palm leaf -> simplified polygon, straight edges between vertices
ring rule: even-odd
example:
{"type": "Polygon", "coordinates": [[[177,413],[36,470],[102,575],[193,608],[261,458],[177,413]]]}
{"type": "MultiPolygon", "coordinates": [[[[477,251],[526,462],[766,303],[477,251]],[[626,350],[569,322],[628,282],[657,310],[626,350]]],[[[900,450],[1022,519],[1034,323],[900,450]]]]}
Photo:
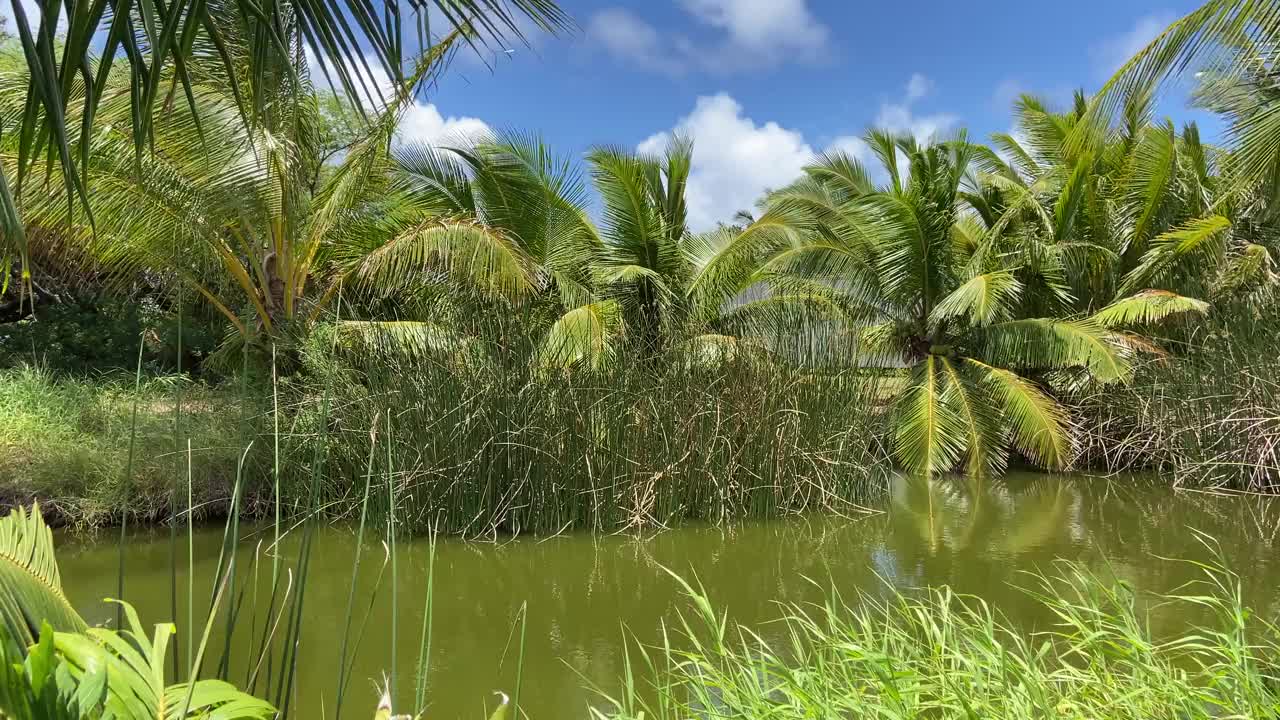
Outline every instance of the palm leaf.
{"type": "Polygon", "coordinates": [[[1186,223],[1179,227],[1161,234],[1152,240],[1150,247],[1142,257],[1139,265],[1126,275],[1120,285],[1120,292],[1125,295],[1145,286],[1149,287],[1160,280],[1183,260],[1189,258],[1198,258],[1208,261],[1216,260],[1225,251],[1225,237],[1232,224],[1227,218],[1220,215],[1214,215],[1204,218],[1199,218],[1186,223]]]}
{"type": "Polygon", "coordinates": [[[1146,290],[1134,295],[1117,300],[1090,317],[1092,321],[1102,327],[1110,329],[1134,326],[1155,324],[1171,316],[1188,313],[1207,314],[1210,305],[1202,300],[1183,296],[1165,290],[1146,290]]]}
{"type": "Polygon", "coordinates": [[[408,321],[369,321],[343,320],[335,323],[337,347],[355,357],[367,361],[371,358],[399,357],[404,358],[445,358],[463,367],[474,367],[486,362],[485,353],[476,339],[447,326],[435,323],[408,321]]]}
{"type": "Polygon", "coordinates": [[[1073,457],[1072,432],[1065,411],[1059,403],[1030,381],[1009,370],[990,366],[971,360],[965,361],[985,371],[985,381],[1002,412],[1013,446],[1030,460],[1043,467],[1054,469],[1064,469],[1073,457]]]}
{"type": "Polygon", "coordinates": [[[353,275],[368,287],[383,293],[402,291],[417,286],[425,280],[451,278],[498,295],[516,296],[531,290],[535,282],[533,265],[518,241],[503,230],[469,219],[430,218],[402,232],[371,252],[358,256],[353,275]]]}
{"type": "Polygon", "coordinates": [[[54,552],[51,530],[44,524],[38,505],[34,505],[30,512],[18,506],[0,520],[0,623],[3,623],[5,640],[13,646],[9,649],[19,656],[39,639],[42,624],[47,623],[56,631],[79,632],[87,629],[86,623],[76,612],[62,591],[59,572],[54,552]]]}
{"type": "Polygon", "coordinates": [[[901,394],[896,405],[895,455],[906,470],[913,474],[929,476],[952,469],[968,449],[965,421],[952,402],[947,402],[943,395],[950,385],[941,373],[942,363],[935,355],[927,355],[912,371],[910,384],[901,394]]]}
{"type": "Polygon", "coordinates": [[[1113,333],[1094,322],[1086,320],[1060,320],[1037,318],[1003,322],[975,331],[974,336],[980,352],[974,357],[995,366],[1023,370],[1037,370],[1079,368],[1086,370],[1096,379],[1105,383],[1127,378],[1131,372],[1131,366],[1124,346],[1115,342],[1113,333]]]}
{"type": "Polygon", "coordinates": [[[621,309],[616,301],[600,301],[572,309],[556,320],[542,341],[538,356],[539,364],[544,367],[566,369],[582,365],[593,370],[603,367],[618,351],[616,345],[621,336],[621,309]]]}
{"type": "Polygon", "coordinates": [[[930,322],[936,326],[948,320],[961,318],[974,325],[989,325],[998,321],[1008,319],[1022,292],[1022,286],[1012,271],[1002,270],[978,275],[962,284],[942,299],[933,309],[930,315],[930,322]]]}

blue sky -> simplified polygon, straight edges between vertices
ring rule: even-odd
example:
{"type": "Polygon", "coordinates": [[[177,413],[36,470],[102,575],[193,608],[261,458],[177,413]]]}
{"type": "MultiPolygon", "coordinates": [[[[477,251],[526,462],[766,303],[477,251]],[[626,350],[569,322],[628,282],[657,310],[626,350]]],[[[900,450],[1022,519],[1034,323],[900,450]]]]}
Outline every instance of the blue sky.
{"type": "MultiPolygon", "coordinates": [[[[559,0],[581,28],[560,36],[530,33],[530,45],[487,57],[487,64],[464,52],[441,81],[407,113],[401,136],[442,143],[493,128],[538,132],[558,151],[577,158],[598,143],[658,151],[673,130],[692,136],[695,144],[689,199],[694,229],[706,228],[752,206],[763,190],[790,182],[814,154],[835,147],[866,156],[857,139],[871,124],[928,136],[967,127],[975,139],[1011,129],[1010,105],[1018,93],[1031,92],[1064,106],[1077,86],[1094,91],[1116,67],[1167,24],[1197,6],[1197,0],[1075,0],[1067,5],[1039,0],[994,0],[897,2],[838,0],[559,0]]],[[[1219,124],[1170,95],[1159,109],[1177,120],[1197,119],[1211,140],[1219,124]]],[[[8,0],[0,0],[0,16],[8,15],[8,0]]],[[[22,0],[36,13],[36,0],[22,0]]]]}
{"type": "MultiPolygon", "coordinates": [[[[491,71],[473,58],[462,58],[406,121],[405,134],[438,137],[488,126],[538,132],[560,152],[578,155],[597,143],[656,149],[674,128],[694,136],[695,164],[690,200],[693,223],[704,227],[750,206],[760,191],[790,181],[810,155],[836,145],[857,152],[856,137],[874,123],[926,135],[967,127],[976,138],[1010,129],[1010,104],[1019,92],[1033,92],[1060,104],[1068,101],[1073,88],[1096,89],[1116,66],[1170,22],[1199,4],[1193,0],[1167,0],[1151,3],[1116,0],[1077,0],[1068,6],[1032,1],[938,2],[849,2],[842,0],[562,0],[582,29],[565,37],[533,37],[531,47],[491,59],[491,71]]],[[[1197,116],[1171,96],[1161,109],[1180,120],[1197,116]]]]}

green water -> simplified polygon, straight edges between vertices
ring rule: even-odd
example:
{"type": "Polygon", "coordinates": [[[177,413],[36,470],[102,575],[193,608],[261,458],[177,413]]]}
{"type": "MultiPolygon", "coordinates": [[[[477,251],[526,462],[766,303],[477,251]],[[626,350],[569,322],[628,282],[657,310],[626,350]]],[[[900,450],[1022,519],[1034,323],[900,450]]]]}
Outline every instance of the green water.
{"type": "MultiPolygon", "coordinates": [[[[905,590],[944,583],[993,602],[1015,622],[1032,627],[1050,622],[1020,589],[1034,582],[1024,571],[1050,569],[1055,558],[1075,559],[1107,569],[1141,589],[1166,592],[1198,577],[1195,567],[1161,558],[1208,558],[1195,529],[1217,537],[1225,561],[1242,575],[1247,603],[1270,619],[1280,618],[1280,500],[1172,492],[1169,487],[1132,480],[1023,476],[1000,481],[898,481],[871,516],[793,519],[725,528],[683,528],[647,538],[575,536],[490,543],[440,542],[436,555],[434,633],[428,692],[431,718],[481,718],[493,690],[515,690],[521,606],[527,603],[520,705],[532,718],[585,717],[587,704],[601,701],[583,686],[614,687],[622,672],[623,627],[647,643],[687,605],[663,566],[701,581],[720,608],[769,635],[777,603],[819,600],[819,585],[833,585],[845,594],[883,595],[888,584],[905,590]]],[[[398,663],[391,659],[392,602],[389,570],[373,594],[385,550],[377,539],[367,543],[357,589],[357,629],[368,611],[368,625],[358,650],[344,717],[369,718],[383,673],[395,668],[400,698],[410,700],[426,586],[427,543],[409,540],[398,541],[398,663]]],[[[341,633],[351,585],[354,529],[326,528],[318,538],[305,601],[305,627],[298,667],[298,717],[333,717],[341,633]]],[[[95,623],[114,617],[99,599],[116,594],[117,551],[114,540],[101,537],[97,543],[61,538],[59,554],[64,582],[75,604],[95,623]]],[[[167,530],[133,536],[128,547],[126,596],[149,622],[170,619],[170,554],[167,530]]],[[[223,533],[216,527],[195,537],[197,623],[202,621],[223,533]]],[[[270,530],[248,531],[241,560],[246,574],[254,549],[270,543],[270,530]]],[[[1158,631],[1173,632],[1194,619],[1164,611],[1152,616],[1158,631]]],[[[262,549],[258,573],[268,575],[271,560],[262,549]]],[[[241,682],[248,668],[234,665],[231,679],[241,682]]],[[[178,560],[185,571],[187,552],[184,534],[178,560]]],[[[179,625],[185,624],[186,600],[180,598],[179,625]]]]}

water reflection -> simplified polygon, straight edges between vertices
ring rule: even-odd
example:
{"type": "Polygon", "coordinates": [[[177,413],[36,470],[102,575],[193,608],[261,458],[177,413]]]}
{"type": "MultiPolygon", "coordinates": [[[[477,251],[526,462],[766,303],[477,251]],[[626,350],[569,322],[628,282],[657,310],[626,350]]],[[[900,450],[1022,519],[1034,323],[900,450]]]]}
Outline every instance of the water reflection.
{"type": "MultiPolygon", "coordinates": [[[[523,539],[499,545],[441,542],[436,557],[435,652],[431,678],[432,716],[477,716],[482,700],[496,687],[512,688],[515,673],[512,628],[522,602],[529,603],[522,702],[535,719],[581,713],[591,697],[582,691],[584,679],[608,688],[621,673],[623,626],[646,642],[656,642],[684,603],[664,567],[697,578],[734,619],[764,628],[778,614],[776,603],[818,601],[828,585],[850,598],[861,592],[874,596],[944,583],[992,602],[1016,622],[1034,625],[1050,621],[1018,588],[1031,584],[1027,571],[1048,569],[1056,558],[1075,559],[1109,569],[1142,589],[1169,590],[1197,576],[1195,568],[1159,557],[1207,558],[1209,553],[1192,532],[1193,527],[1220,539],[1225,560],[1244,573],[1249,604],[1275,617],[1280,571],[1275,553],[1280,507],[1268,499],[1174,493],[1158,483],[1028,475],[999,480],[896,480],[882,502],[883,513],[860,519],[808,518],[727,528],[686,528],[643,540],[582,535],[541,541],[523,539]]],[[[307,598],[307,634],[298,672],[302,688],[333,688],[354,547],[351,530],[330,527],[320,535],[307,598]]],[[[369,632],[359,649],[353,697],[372,696],[371,679],[393,664],[406,679],[415,657],[425,587],[426,543],[409,541],[400,544],[399,663],[390,658],[391,609],[386,584],[370,609],[369,632]]],[[[64,578],[74,602],[92,617],[104,621],[112,615],[97,600],[115,592],[115,547],[109,538],[103,544],[64,542],[60,552],[64,578]]],[[[169,563],[167,533],[134,536],[129,547],[128,596],[152,622],[169,616],[169,563]]],[[[205,599],[222,534],[214,529],[196,538],[197,597],[205,599]]],[[[371,544],[357,589],[369,598],[383,548],[371,544]]],[[[332,703],[332,690],[301,693],[303,716],[317,716],[332,703]]],[[[1173,629],[1188,618],[1161,616],[1160,625],[1173,629]]]]}

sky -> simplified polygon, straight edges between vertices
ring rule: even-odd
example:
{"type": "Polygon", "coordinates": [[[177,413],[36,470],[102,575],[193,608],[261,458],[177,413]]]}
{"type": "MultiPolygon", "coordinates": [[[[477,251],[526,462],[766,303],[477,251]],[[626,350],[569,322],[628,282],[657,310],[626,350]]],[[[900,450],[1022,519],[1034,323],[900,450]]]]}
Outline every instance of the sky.
{"type": "MultiPolygon", "coordinates": [[[[833,148],[864,154],[859,138],[870,125],[942,137],[964,126],[975,139],[1010,130],[1012,101],[1026,91],[1065,107],[1075,87],[1095,91],[1114,69],[1168,24],[1200,4],[1192,0],[1077,0],[1069,4],[1001,0],[854,3],[846,0],[562,0],[561,5],[579,25],[578,31],[560,36],[532,35],[529,45],[485,58],[459,56],[445,78],[409,113],[401,134],[430,142],[491,128],[538,133],[558,151],[580,157],[594,145],[612,145],[648,151],[661,149],[672,131],[691,136],[695,145],[689,192],[690,223],[702,230],[753,206],[763,190],[787,184],[815,154],[833,148]]],[[[1181,97],[1163,99],[1160,111],[1182,120],[1212,120],[1186,107],[1181,97]]]]}
{"type": "MultiPolygon", "coordinates": [[[[511,43],[513,52],[460,53],[444,77],[408,110],[401,127],[401,140],[453,144],[493,129],[537,133],[558,152],[579,159],[595,145],[659,152],[675,131],[694,139],[694,156],[688,196],[691,226],[701,231],[752,207],[765,190],[790,183],[816,154],[836,148],[872,160],[859,138],[871,125],[911,133],[922,139],[948,136],[963,126],[975,140],[1012,129],[1011,106],[1018,95],[1027,91],[1065,108],[1075,87],[1095,91],[1118,66],[1172,21],[1198,6],[1197,0],[1076,0],[1068,5],[1030,0],[855,2],[848,0],[559,0],[579,27],[556,36],[530,31],[527,44],[511,43]]],[[[1163,98],[1159,110],[1178,121],[1197,119],[1206,138],[1214,140],[1220,125],[1208,114],[1187,108],[1182,96],[1163,98]]],[[[10,13],[8,0],[0,0],[4,16],[10,13]]],[[[385,85],[385,74],[370,81],[385,85]]]]}

